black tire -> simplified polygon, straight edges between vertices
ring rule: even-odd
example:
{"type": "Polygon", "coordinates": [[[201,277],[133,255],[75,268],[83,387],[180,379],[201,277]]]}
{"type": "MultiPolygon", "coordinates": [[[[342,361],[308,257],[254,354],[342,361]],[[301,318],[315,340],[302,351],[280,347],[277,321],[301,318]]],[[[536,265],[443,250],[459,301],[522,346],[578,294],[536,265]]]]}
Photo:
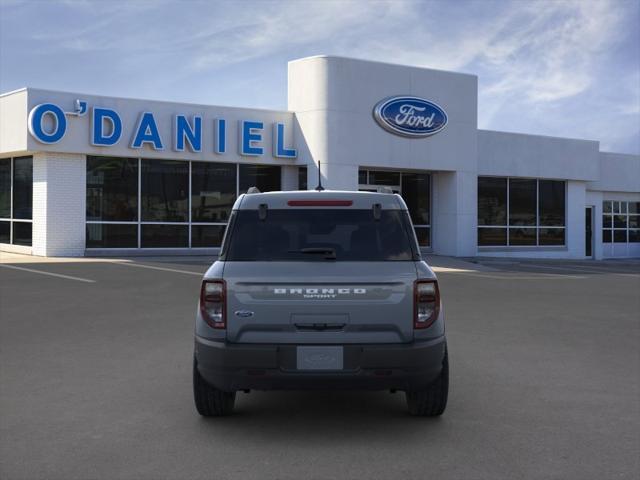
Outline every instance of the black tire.
{"type": "Polygon", "coordinates": [[[441,373],[425,390],[417,391],[406,391],[406,397],[408,410],[411,415],[418,416],[437,416],[442,415],[446,408],[448,395],[449,379],[449,373],[448,354],[445,347],[445,353],[443,361],[441,373]]]}
{"type": "Polygon", "coordinates": [[[199,414],[205,417],[210,417],[225,416],[231,414],[233,411],[236,393],[234,392],[225,392],[217,389],[206,382],[202,377],[198,371],[196,362],[194,358],[193,367],[193,388],[195,404],[197,410],[199,414]]]}

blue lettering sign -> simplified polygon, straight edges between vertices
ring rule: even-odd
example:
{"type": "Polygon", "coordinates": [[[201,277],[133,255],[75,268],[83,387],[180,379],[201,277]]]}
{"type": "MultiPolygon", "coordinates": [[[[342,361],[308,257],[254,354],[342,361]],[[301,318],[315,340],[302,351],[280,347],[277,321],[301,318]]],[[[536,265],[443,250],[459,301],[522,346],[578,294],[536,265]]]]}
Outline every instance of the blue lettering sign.
{"type": "Polygon", "coordinates": [[[164,148],[162,142],[153,114],[149,112],[145,112],[141,114],[131,146],[133,148],[142,148],[144,143],[150,143],[155,150],[163,150],[164,148]]]}
{"type": "Polygon", "coordinates": [[[200,152],[202,143],[202,118],[199,116],[193,116],[193,129],[184,115],[176,115],[175,120],[175,150],[181,152],[185,150],[185,139],[188,143],[192,152],[200,152]]]}
{"type": "Polygon", "coordinates": [[[122,133],[122,122],[120,117],[116,111],[111,109],[97,107],[93,107],[92,124],[91,130],[92,132],[91,143],[95,146],[110,146],[114,145],[120,140],[122,133]],[[109,123],[110,132],[109,134],[105,134],[105,123],[109,123]]]}
{"type": "MultiPolygon", "coordinates": [[[[170,147],[174,151],[199,153],[203,152],[203,141],[208,141],[203,135],[203,126],[207,120],[201,115],[183,114],[172,114],[172,132],[161,132],[153,112],[147,111],[140,112],[136,127],[130,132],[130,126],[125,123],[129,115],[120,115],[121,110],[106,107],[90,106],[87,101],[76,99],[72,110],[65,111],[54,103],[44,103],[34,106],[30,111],[28,117],[28,131],[36,141],[46,144],[54,144],[62,140],[71,124],[69,118],[80,118],[87,115],[89,124],[89,144],[94,147],[109,147],[117,145],[124,136],[132,134],[128,147],[132,149],[143,149],[147,143],[149,148],[157,151],[164,150],[163,135],[171,134],[170,147]]],[[[265,154],[264,141],[265,121],[241,120],[237,123],[239,140],[238,153],[244,156],[261,156],[265,154]]],[[[274,158],[295,159],[298,153],[291,132],[287,132],[287,123],[282,121],[271,124],[272,130],[272,154],[274,158]]],[[[227,150],[227,121],[223,118],[213,118],[213,151],[217,154],[225,154],[227,150]]],[[[434,122],[434,114],[427,118],[414,118],[421,110],[414,105],[406,108],[402,104],[398,109],[398,113],[405,116],[399,121],[408,125],[429,126],[434,122]]],[[[77,146],[71,145],[71,151],[77,150],[77,146]]],[[[164,120],[159,126],[166,126],[164,120]]]]}
{"type": "Polygon", "coordinates": [[[263,128],[263,122],[253,121],[240,121],[240,154],[248,156],[258,156],[263,155],[263,148],[254,144],[262,141],[262,135],[261,131],[263,128]]]}
{"type": "Polygon", "coordinates": [[[41,143],[50,144],[54,144],[58,142],[62,139],[66,132],[67,123],[65,114],[61,108],[54,104],[50,103],[46,103],[35,106],[31,111],[28,118],[28,129],[32,136],[41,143]],[[53,127],[47,132],[44,128],[43,123],[45,116],[49,116],[53,122],[53,127]]]}
{"type": "Polygon", "coordinates": [[[297,151],[294,149],[288,149],[284,147],[285,125],[281,123],[276,123],[273,127],[273,156],[280,158],[297,158],[297,151]]]}

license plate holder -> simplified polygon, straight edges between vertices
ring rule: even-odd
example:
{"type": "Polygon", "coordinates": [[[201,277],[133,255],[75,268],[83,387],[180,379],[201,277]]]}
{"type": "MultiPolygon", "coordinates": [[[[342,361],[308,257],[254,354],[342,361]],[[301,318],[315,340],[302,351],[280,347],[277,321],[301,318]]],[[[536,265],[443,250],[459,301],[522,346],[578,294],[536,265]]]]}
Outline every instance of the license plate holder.
{"type": "Polygon", "coordinates": [[[344,368],[343,363],[343,346],[297,346],[297,369],[307,371],[322,371],[341,370],[344,368]]]}

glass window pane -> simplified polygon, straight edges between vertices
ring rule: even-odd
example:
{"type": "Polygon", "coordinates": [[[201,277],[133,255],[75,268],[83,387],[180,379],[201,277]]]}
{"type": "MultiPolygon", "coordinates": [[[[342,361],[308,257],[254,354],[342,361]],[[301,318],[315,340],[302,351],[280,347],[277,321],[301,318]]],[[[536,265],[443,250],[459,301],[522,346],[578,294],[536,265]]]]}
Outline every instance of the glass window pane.
{"type": "Polygon", "coordinates": [[[97,157],[88,156],[87,164],[86,220],[118,221],[136,221],[138,214],[138,160],[131,158],[97,157]]]}
{"type": "Polygon", "coordinates": [[[171,248],[188,247],[188,225],[143,225],[141,227],[141,248],[171,248]]]}
{"type": "Polygon", "coordinates": [[[640,215],[629,215],[628,220],[628,227],[631,228],[640,228],[640,215]]]}
{"type": "Polygon", "coordinates": [[[620,203],[620,213],[625,214],[627,213],[627,202],[623,202],[625,201],[621,202],[620,203]]]}
{"type": "Polygon", "coordinates": [[[536,180],[522,179],[509,179],[509,225],[515,226],[526,225],[536,226],[536,180]]]}
{"type": "Polygon", "coordinates": [[[0,243],[10,243],[10,232],[11,222],[9,221],[0,221],[0,243]]]}
{"type": "Polygon", "coordinates": [[[507,221],[506,215],[507,193],[507,178],[478,177],[478,225],[506,225],[507,221]]]}
{"type": "Polygon", "coordinates": [[[608,230],[608,229],[602,231],[603,239],[603,243],[611,243],[612,241],[612,230],[608,230]]]}
{"type": "Polygon", "coordinates": [[[612,211],[612,202],[610,201],[603,201],[603,213],[611,213],[612,211]]]}
{"type": "Polygon", "coordinates": [[[612,203],[612,209],[613,213],[620,213],[620,202],[616,201],[615,201],[613,202],[612,203]]]}
{"type": "Polygon", "coordinates": [[[603,215],[603,227],[606,228],[611,228],[612,226],[612,216],[610,215],[603,215]]]}
{"type": "Polygon", "coordinates": [[[369,184],[376,185],[386,185],[395,186],[400,185],[400,172],[384,171],[379,171],[369,170],[369,184]]]}
{"type": "Polygon", "coordinates": [[[627,216],[625,215],[616,215],[612,218],[614,218],[614,228],[626,228],[627,226],[627,216]]]}
{"type": "Polygon", "coordinates": [[[544,226],[565,226],[565,181],[539,180],[539,225],[544,226]]]}
{"type": "Polygon", "coordinates": [[[227,225],[197,225],[192,227],[192,247],[220,247],[226,226],[227,225]]]}
{"type": "Polygon", "coordinates": [[[256,210],[242,210],[237,212],[228,242],[227,260],[232,261],[267,260],[274,261],[327,261],[327,251],[335,253],[333,261],[408,261],[412,259],[411,239],[406,229],[408,218],[405,212],[398,210],[382,210],[380,220],[375,220],[371,209],[296,209],[269,209],[266,220],[260,221],[256,210]],[[315,254],[307,249],[316,250],[315,254]]]}
{"type": "Polygon", "coordinates": [[[627,230],[614,230],[613,236],[615,244],[616,243],[626,243],[627,241],[627,230]]]}
{"type": "Polygon", "coordinates": [[[184,222],[188,221],[188,162],[165,160],[142,160],[141,190],[142,216],[142,221],[184,222]]]}
{"type": "Polygon", "coordinates": [[[358,173],[358,183],[361,184],[366,184],[368,183],[367,178],[367,170],[360,169],[358,173]]]}
{"type": "Polygon", "coordinates": [[[640,202],[629,202],[628,206],[629,208],[629,213],[640,214],[640,202]]]}
{"type": "Polygon", "coordinates": [[[240,174],[240,194],[245,193],[250,187],[255,186],[262,192],[277,191],[281,190],[281,168],[277,166],[250,165],[243,164],[239,166],[240,174]]]}
{"type": "Polygon", "coordinates": [[[478,246],[506,246],[507,242],[507,228],[488,228],[478,228],[478,246]]]}
{"type": "Polygon", "coordinates": [[[13,222],[13,245],[32,246],[32,222],[13,222]]]}
{"type": "Polygon", "coordinates": [[[192,162],[192,222],[226,222],[236,199],[236,177],[237,169],[235,164],[212,163],[206,162],[192,162]]]}
{"type": "Polygon", "coordinates": [[[298,170],[298,190],[306,190],[308,189],[307,178],[308,172],[307,167],[299,167],[298,170]]]}
{"type": "Polygon", "coordinates": [[[416,225],[430,225],[430,175],[425,173],[403,173],[402,178],[402,197],[407,205],[412,222],[416,225]]]}
{"type": "Polygon", "coordinates": [[[536,245],[536,228],[510,228],[509,231],[509,246],[530,245],[536,245]]]}
{"type": "Polygon", "coordinates": [[[137,232],[138,226],[129,224],[86,224],[86,248],[137,248],[138,238],[137,232]]]}
{"type": "MultiPolygon", "coordinates": [[[[32,208],[33,172],[32,157],[21,157],[19,158],[14,158],[13,175],[13,218],[22,219],[32,219],[32,208]]],[[[29,244],[31,244],[31,235],[29,232],[29,244]]]]}
{"type": "Polygon", "coordinates": [[[636,243],[640,242],[640,229],[632,229],[628,231],[629,237],[629,242],[632,243],[636,243]]]}
{"type": "Polygon", "coordinates": [[[0,159],[0,218],[11,218],[10,208],[11,209],[10,199],[11,191],[11,159],[0,159]]]}
{"type": "Polygon", "coordinates": [[[564,234],[565,236],[565,229],[559,228],[539,228],[539,245],[564,245],[565,243],[564,234]]]}
{"type": "Polygon", "coordinates": [[[416,227],[415,230],[419,246],[423,246],[427,247],[430,246],[430,228],[426,227],[416,227]]]}

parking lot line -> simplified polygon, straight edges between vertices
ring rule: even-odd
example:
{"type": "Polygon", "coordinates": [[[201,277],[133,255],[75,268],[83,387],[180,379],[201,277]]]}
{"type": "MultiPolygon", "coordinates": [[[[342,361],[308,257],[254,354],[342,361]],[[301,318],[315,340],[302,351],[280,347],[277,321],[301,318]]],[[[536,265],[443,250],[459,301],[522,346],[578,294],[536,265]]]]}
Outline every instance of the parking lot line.
{"type": "Polygon", "coordinates": [[[164,267],[160,267],[149,265],[142,264],[131,262],[113,261],[112,263],[120,265],[133,267],[144,268],[155,270],[166,271],[170,272],[186,274],[195,275],[202,277],[204,274],[204,272],[196,272],[185,270],[175,269],[164,267]]]}
{"type": "Polygon", "coordinates": [[[477,272],[461,272],[463,271],[454,273],[467,276],[483,278],[489,278],[501,280],[537,280],[546,279],[553,280],[560,279],[558,280],[571,279],[583,279],[587,278],[586,276],[554,274],[536,273],[532,272],[532,275],[527,276],[519,275],[508,275],[512,272],[502,272],[502,274],[477,272]]]}
{"type": "Polygon", "coordinates": [[[13,265],[0,264],[0,268],[1,267],[23,271],[54,277],[83,282],[88,283],[96,283],[96,281],[94,280],[78,277],[60,274],[38,270],[27,268],[22,267],[18,267],[13,265]]]}
{"type": "Polygon", "coordinates": [[[542,269],[563,270],[570,270],[582,273],[603,274],[631,276],[637,276],[638,274],[614,271],[606,267],[588,266],[577,265],[563,266],[537,265],[522,263],[519,265],[525,267],[542,269]]]}

